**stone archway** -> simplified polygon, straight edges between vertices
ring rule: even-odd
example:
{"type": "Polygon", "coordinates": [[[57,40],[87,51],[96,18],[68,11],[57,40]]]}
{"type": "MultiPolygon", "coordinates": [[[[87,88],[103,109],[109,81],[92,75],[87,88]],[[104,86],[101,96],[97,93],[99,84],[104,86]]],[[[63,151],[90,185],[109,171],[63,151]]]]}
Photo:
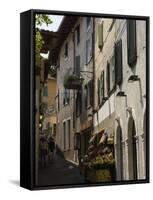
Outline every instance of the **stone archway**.
{"type": "Polygon", "coordinates": [[[123,176],[123,166],[124,168],[123,163],[123,155],[122,140],[122,129],[120,125],[118,125],[116,131],[116,166],[117,176],[117,180],[121,181],[121,179],[122,181],[124,177],[123,176]]]}
{"type": "Polygon", "coordinates": [[[132,116],[129,118],[128,125],[128,166],[129,176],[129,180],[137,180],[138,178],[137,161],[137,154],[136,137],[136,131],[135,122],[132,116]]]}

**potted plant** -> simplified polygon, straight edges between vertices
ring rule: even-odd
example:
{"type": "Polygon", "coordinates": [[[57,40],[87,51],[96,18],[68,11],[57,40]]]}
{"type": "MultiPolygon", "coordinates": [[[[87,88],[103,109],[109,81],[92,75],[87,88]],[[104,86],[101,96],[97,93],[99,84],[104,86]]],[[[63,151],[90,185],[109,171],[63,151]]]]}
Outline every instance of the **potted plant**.
{"type": "Polygon", "coordinates": [[[70,75],[66,75],[64,78],[64,87],[67,89],[80,89],[82,84],[83,79],[78,76],[74,74],[70,75]]]}

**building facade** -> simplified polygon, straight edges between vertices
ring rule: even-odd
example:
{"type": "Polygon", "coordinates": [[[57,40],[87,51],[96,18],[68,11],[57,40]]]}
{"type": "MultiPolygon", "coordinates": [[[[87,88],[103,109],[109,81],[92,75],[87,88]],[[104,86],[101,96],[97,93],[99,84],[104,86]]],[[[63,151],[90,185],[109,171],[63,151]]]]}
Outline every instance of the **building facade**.
{"type": "MultiPolygon", "coordinates": [[[[92,115],[91,111],[92,103],[92,97],[91,93],[93,76],[93,53],[92,49],[93,45],[93,21],[91,17],[87,18],[83,17],[79,17],[72,25],[71,30],[63,42],[62,46],[61,46],[58,59],[59,59],[59,66],[57,69],[57,86],[58,84],[57,93],[57,116],[58,122],[57,129],[57,136],[56,138],[57,142],[64,152],[65,157],[75,162],[78,162],[78,149],[75,148],[75,141],[78,133],[81,139],[79,155],[83,155],[86,153],[88,141],[91,135],[92,122],[87,115],[92,115]],[[66,89],[64,85],[64,80],[73,75],[77,76],[82,81],[80,87],[76,88],[77,89],[71,88],[66,89]]],[[[66,24],[66,16],[64,24],[66,24]]]]}
{"type": "Polygon", "coordinates": [[[145,100],[146,94],[146,66],[146,26],[145,21],[133,20],[125,20],[100,18],[96,18],[95,21],[95,40],[95,83],[96,87],[95,98],[95,109],[96,113],[94,115],[94,133],[98,132],[99,127],[106,129],[114,138],[114,142],[117,180],[130,180],[145,179],[145,156],[146,152],[145,148],[145,112],[146,104],[145,100]]]}
{"type": "Polygon", "coordinates": [[[55,100],[56,92],[56,78],[50,76],[52,75],[48,74],[47,79],[46,79],[42,89],[41,95],[42,95],[41,101],[45,108],[43,115],[42,131],[45,132],[46,132],[47,135],[52,137],[56,137],[56,104],[55,100]]]}
{"type": "Polygon", "coordinates": [[[58,146],[63,152],[65,158],[78,163],[87,153],[90,139],[102,129],[104,129],[108,136],[113,139],[115,163],[116,167],[116,179],[120,181],[123,180],[132,180],[145,179],[146,175],[146,79],[146,22],[139,20],[132,20],[104,18],[69,16],[65,16],[57,32],[55,33],[45,31],[45,46],[49,52],[49,61],[51,65],[55,65],[57,70],[56,103],[56,118],[57,116],[56,141],[58,146]]]}

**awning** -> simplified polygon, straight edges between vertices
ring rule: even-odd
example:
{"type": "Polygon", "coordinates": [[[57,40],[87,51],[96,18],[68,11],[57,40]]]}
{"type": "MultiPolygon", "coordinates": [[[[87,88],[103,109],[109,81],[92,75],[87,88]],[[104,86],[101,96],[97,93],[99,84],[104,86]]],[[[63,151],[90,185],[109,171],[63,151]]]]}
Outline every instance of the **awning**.
{"type": "Polygon", "coordinates": [[[98,133],[97,133],[93,135],[89,141],[89,143],[92,143],[95,139],[98,133]]]}
{"type": "Polygon", "coordinates": [[[96,138],[98,134],[102,134],[105,130],[106,129],[102,128],[98,131],[100,132],[95,133],[91,138],[89,141],[89,143],[93,142],[96,138]]]}
{"type": "Polygon", "coordinates": [[[114,143],[114,139],[111,135],[110,137],[106,131],[102,136],[99,142],[99,144],[104,144],[106,141],[107,139],[107,144],[113,144],[114,143]]]}
{"type": "Polygon", "coordinates": [[[99,144],[104,144],[105,143],[107,138],[108,138],[107,132],[103,133],[103,134],[99,142],[99,144]]]}

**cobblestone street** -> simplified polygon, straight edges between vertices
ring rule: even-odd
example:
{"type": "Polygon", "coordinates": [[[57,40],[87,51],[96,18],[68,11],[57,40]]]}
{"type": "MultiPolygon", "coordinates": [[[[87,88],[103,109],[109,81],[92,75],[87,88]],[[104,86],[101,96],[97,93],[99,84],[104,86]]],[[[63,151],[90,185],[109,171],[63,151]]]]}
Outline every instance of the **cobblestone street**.
{"type": "Polygon", "coordinates": [[[44,168],[40,168],[39,170],[38,183],[40,186],[51,185],[61,185],[74,184],[78,184],[85,183],[84,177],[80,175],[79,170],[77,166],[58,155],[56,155],[53,162],[48,163],[46,167],[44,168]]]}

